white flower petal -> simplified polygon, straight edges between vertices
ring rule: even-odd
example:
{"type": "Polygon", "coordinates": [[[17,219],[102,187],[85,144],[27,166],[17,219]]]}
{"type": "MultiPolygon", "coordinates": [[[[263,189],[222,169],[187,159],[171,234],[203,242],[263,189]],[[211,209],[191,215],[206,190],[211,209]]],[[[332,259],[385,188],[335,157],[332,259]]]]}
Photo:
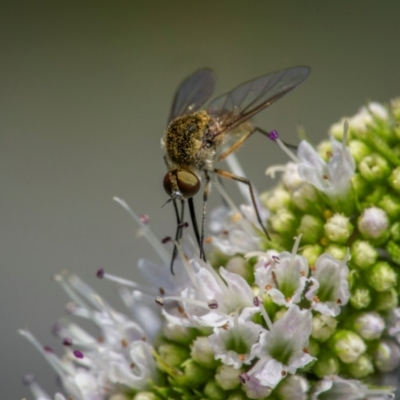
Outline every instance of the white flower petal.
{"type": "Polygon", "coordinates": [[[214,328],[214,333],[209,338],[209,342],[215,354],[215,358],[221,360],[224,364],[233,366],[234,368],[239,369],[244,364],[249,364],[254,357],[251,353],[252,346],[256,343],[263,328],[259,325],[249,321],[245,321],[239,318],[235,324],[234,318],[231,318],[227,328],[214,328]],[[247,352],[242,351],[247,347],[247,352]],[[236,349],[239,348],[240,352],[236,349]]]}
{"type": "Polygon", "coordinates": [[[345,379],[335,375],[324,377],[316,386],[312,395],[311,400],[316,400],[320,399],[329,400],[363,400],[367,399],[372,400],[387,400],[393,398],[393,392],[395,388],[386,387],[373,389],[369,389],[368,386],[357,380],[345,379]]]}
{"type": "Polygon", "coordinates": [[[260,382],[264,386],[270,387],[271,388],[275,388],[278,383],[284,378],[285,374],[283,366],[280,362],[272,358],[266,358],[263,362],[262,366],[254,375],[260,382]]]}
{"type": "Polygon", "coordinates": [[[347,278],[349,270],[346,264],[347,260],[339,261],[329,254],[325,253],[318,258],[312,271],[312,276],[310,279],[311,284],[305,295],[308,300],[312,302],[312,308],[321,313],[326,315],[337,316],[341,310],[340,306],[345,305],[348,301],[350,297],[349,287],[347,278]]]}
{"type": "Polygon", "coordinates": [[[308,344],[312,328],[312,313],[308,310],[302,310],[296,305],[292,305],[280,320],[274,323],[270,331],[263,331],[260,336],[259,343],[253,344],[252,353],[260,359],[248,373],[250,375],[254,375],[261,383],[274,388],[288,372],[294,374],[298,368],[305,366],[315,358],[311,356],[304,350],[308,344]]]}
{"type": "Polygon", "coordinates": [[[235,297],[238,301],[238,302],[244,306],[253,306],[253,301],[254,295],[253,291],[245,279],[241,276],[237,274],[229,272],[225,268],[221,267],[219,270],[220,274],[226,282],[231,293],[235,293],[235,297]]]}
{"type": "Polygon", "coordinates": [[[298,149],[298,157],[300,161],[298,165],[298,170],[300,177],[310,183],[330,198],[333,199],[339,199],[346,198],[351,189],[351,185],[350,180],[355,171],[355,162],[348,148],[341,143],[332,138],[331,140],[333,152],[332,156],[328,163],[325,162],[311,145],[304,141],[301,142],[298,149]]]}

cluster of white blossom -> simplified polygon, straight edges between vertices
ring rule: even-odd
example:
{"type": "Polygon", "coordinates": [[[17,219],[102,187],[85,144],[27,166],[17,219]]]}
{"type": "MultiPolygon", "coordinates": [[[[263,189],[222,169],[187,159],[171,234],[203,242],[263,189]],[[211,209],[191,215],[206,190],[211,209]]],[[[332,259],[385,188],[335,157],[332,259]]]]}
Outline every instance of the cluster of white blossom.
{"type": "MultiPolygon", "coordinates": [[[[124,201],[116,199],[139,224],[141,235],[147,238],[160,258],[160,264],[141,259],[137,266],[149,285],[144,286],[99,270],[97,276],[116,282],[123,301],[131,313],[131,318],[116,311],[75,275],[65,272],[55,276],[72,301],[67,308],[68,315],[57,322],[53,330],[65,347],[65,354],[60,359],[50,348],[41,346],[30,332],[21,329],[21,334],[34,344],[56,371],[66,395],[48,396],[29,375],[25,380],[37,400],[133,400],[202,399],[218,400],[267,399],[274,400],[339,399],[351,400],[392,398],[394,388],[374,386],[369,378],[395,369],[400,364],[400,309],[398,305],[398,279],[396,268],[400,263],[400,202],[396,197],[400,190],[400,150],[395,141],[399,139],[400,102],[392,102],[390,116],[383,106],[372,103],[354,116],[331,127],[331,141],[322,143],[316,151],[307,141],[301,141],[296,155],[284,150],[293,160],[286,165],[269,168],[267,173],[284,172],[277,188],[260,196],[260,210],[272,238],[266,239],[258,229],[253,208],[248,206],[216,209],[210,216],[211,243],[215,251],[208,256],[210,264],[201,260],[194,245],[175,243],[179,254],[174,266],[175,275],[170,273],[170,257],[164,245],[150,230],[147,218],[137,217],[124,201]],[[80,317],[91,321],[98,327],[99,335],[95,337],[80,328],[70,317],[80,317]],[[380,142],[373,142],[381,131],[380,142]]],[[[284,148],[278,137],[273,138],[284,148]]]]}

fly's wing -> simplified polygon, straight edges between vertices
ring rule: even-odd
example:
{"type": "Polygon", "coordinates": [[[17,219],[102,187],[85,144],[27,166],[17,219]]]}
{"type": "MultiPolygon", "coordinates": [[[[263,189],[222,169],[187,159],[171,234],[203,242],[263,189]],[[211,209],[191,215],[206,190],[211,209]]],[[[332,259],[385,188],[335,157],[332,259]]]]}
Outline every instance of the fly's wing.
{"type": "Polygon", "coordinates": [[[168,124],[178,117],[196,111],[209,99],[213,92],[215,87],[215,77],[213,73],[210,69],[201,69],[190,76],[181,84],[175,95],[168,121],[168,124]]]}
{"type": "Polygon", "coordinates": [[[268,74],[262,76],[242,84],[231,91],[217,98],[210,103],[208,110],[209,114],[215,121],[218,127],[216,136],[224,132],[234,129],[247,120],[271,104],[303,82],[308,76],[310,72],[310,68],[306,66],[300,66],[281,70],[268,74]]]}

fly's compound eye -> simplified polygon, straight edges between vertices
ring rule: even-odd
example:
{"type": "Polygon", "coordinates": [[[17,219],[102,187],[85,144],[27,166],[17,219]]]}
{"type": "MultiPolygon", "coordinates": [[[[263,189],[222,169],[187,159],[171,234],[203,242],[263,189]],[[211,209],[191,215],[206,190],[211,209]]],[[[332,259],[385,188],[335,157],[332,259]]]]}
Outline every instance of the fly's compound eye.
{"type": "Polygon", "coordinates": [[[193,173],[186,171],[181,170],[179,171],[170,171],[165,175],[163,183],[165,191],[169,196],[173,196],[178,190],[182,196],[187,199],[193,197],[199,191],[200,187],[200,181],[198,177],[193,173]]]}
{"type": "Polygon", "coordinates": [[[200,181],[198,177],[194,173],[182,170],[177,172],[177,182],[179,189],[182,194],[184,198],[188,199],[196,195],[200,188],[200,181]]]}
{"type": "Polygon", "coordinates": [[[163,183],[164,189],[169,196],[173,196],[171,195],[178,189],[177,187],[176,176],[170,171],[166,173],[165,177],[164,175],[163,183]]]}

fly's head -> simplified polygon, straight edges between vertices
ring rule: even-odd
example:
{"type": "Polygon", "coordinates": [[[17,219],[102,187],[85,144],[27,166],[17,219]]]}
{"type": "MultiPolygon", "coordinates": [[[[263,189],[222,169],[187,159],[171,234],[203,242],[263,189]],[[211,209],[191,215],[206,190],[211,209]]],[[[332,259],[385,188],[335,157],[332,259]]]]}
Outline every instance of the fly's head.
{"type": "Polygon", "coordinates": [[[164,188],[166,192],[173,200],[178,199],[188,199],[196,195],[200,188],[201,184],[200,180],[196,174],[190,171],[186,170],[179,169],[175,169],[167,172],[164,178],[163,183],[164,188]]]}

